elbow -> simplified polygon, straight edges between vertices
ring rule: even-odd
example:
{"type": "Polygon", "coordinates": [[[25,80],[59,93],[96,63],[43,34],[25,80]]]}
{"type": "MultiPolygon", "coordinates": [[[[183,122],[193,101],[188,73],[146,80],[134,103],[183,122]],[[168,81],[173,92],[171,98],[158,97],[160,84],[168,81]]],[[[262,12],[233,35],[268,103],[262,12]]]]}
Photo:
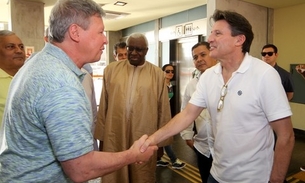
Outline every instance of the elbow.
{"type": "Polygon", "coordinates": [[[78,183],[79,182],[84,182],[94,178],[93,172],[90,166],[88,166],[90,161],[87,160],[88,156],[91,156],[92,154],[93,153],[88,153],[78,158],[77,158],[61,162],[61,165],[64,172],[67,176],[70,179],[74,182],[78,183]]]}
{"type": "Polygon", "coordinates": [[[293,131],[293,129],[289,139],[290,143],[294,146],[295,142],[295,136],[293,131]]]}
{"type": "Polygon", "coordinates": [[[293,131],[292,129],[290,134],[289,132],[289,136],[287,136],[285,141],[284,143],[286,144],[283,144],[283,147],[287,147],[287,150],[290,149],[292,153],[295,142],[295,136],[293,131]]]}
{"type": "Polygon", "coordinates": [[[87,181],[90,180],[89,176],[88,176],[89,174],[84,172],[79,174],[75,173],[67,174],[68,176],[73,182],[78,183],[82,183],[87,181]]]}

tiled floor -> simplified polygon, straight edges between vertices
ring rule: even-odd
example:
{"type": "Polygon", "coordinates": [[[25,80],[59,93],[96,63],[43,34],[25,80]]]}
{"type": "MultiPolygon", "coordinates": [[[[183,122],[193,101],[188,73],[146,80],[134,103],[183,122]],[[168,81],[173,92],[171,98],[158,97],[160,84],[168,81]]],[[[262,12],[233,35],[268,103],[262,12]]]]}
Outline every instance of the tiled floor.
{"type": "MultiPolygon", "coordinates": [[[[195,154],[184,142],[179,135],[175,135],[175,140],[173,144],[173,148],[178,158],[187,163],[187,165],[184,169],[178,170],[173,170],[169,167],[157,167],[157,171],[156,174],[158,183],[199,183],[197,176],[196,169],[197,167],[195,158],[196,158],[195,154]]],[[[299,176],[294,176],[300,172],[300,166],[305,166],[305,137],[300,135],[296,134],[295,146],[294,149],[287,175],[287,180],[291,183],[305,183],[305,181],[300,180],[299,176]]]]}

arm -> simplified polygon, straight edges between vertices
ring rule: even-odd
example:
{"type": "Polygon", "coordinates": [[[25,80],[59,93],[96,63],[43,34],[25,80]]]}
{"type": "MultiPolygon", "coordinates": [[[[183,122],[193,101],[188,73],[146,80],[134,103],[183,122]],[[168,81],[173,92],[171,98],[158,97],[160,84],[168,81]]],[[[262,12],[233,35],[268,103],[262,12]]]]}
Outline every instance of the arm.
{"type": "Polygon", "coordinates": [[[285,91],[289,102],[290,100],[291,102],[292,97],[293,99],[294,91],[294,83],[292,77],[292,76],[289,72],[289,76],[287,80],[287,84],[285,84],[285,91]]]}
{"type": "MultiPolygon", "coordinates": [[[[92,125],[91,130],[93,134],[94,134],[97,118],[97,106],[96,102],[95,93],[94,87],[93,80],[92,76],[88,73],[88,71],[83,68],[81,70],[86,74],[82,82],[82,84],[85,90],[87,96],[91,104],[92,112],[92,125]]],[[[97,144],[97,140],[95,138],[94,141],[94,149],[97,150],[98,150],[97,144]]]]}
{"type": "MultiPolygon", "coordinates": [[[[160,91],[159,92],[158,111],[158,118],[157,129],[159,129],[164,126],[165,126],[168,121],[170,121],[171,117],[171,111],[169,99],[168,94],[168,88],[166,84],[166,81],[163,75],[163,73],[158,73],[158,75],[162,80],[163,81],[159,83],[159,87],[163,87],[164,88],[160,91]]],[[[171,144],[173,140],[173,138],[166,138],[158,143],[158,147],[163,147],[171,144]]]]}
{"type": "Polygon", "coordinates": [[[294,93],[295,92],[286,92],[286,94],[289,102],[293,97],[294,93]]]}
{"type": "MultiPolygon", "coordinates": [[[[191,98],[191,96],[194,92],[196,87],[197,81],[196,77],[195,80],[193,79],[188,83],[185,90],[184,95],[182,99],[181,107],[181,111],[185,108],[191,98]]],[[[193,129],[194,127],[194,123],[191,123],[186,129],[180,132],[180,135],[182,138],[190,148],[193,148],[194,141],[193,140],[194,133],[193,129]]]]}
{"type": "Polygon", "coordinates": [[[95,178],[105,175],[121,168],[129,164],[134,163],[141,163],[145,161],[148,161],[153,154],[156,149],[157,151],[157,146],[152,146],[147,149],[144,153],[140,152],[140,148],[147,138],[147,135],[143,135],[139,140],[135,141],[131,148],[125,151],[119,152],[106,152],[92,151],[88,153],[77,158],[61,162],[62,167],[64,171],[73,182],[83,182],[95,178]]]}
{"type": "MultiPolygon", "coordinates": [[[[191,148],[193,148],[194,140],[193,142],[194,130],[193,132],[194,123],[191,123],[186,129],[180,132],[180,134],[183,140],[185,140],[187,145],[191,148]]],[[[187,95],[187,90],[186,88],[185,95],[183,98],[181,106],[181,110],[183,110],[189,101],[191,97],[187,95]]]]}
{"type": "MultiPolygon", "coordinates": [[[[108,103],[107,104],[108,100],[107,89],[106,90],[107,84],[106,86],[107,69],[105,69],[104,72],[103,81],[103,85],[100,99],[99,108],[97,114],[96,124],[94,134],[94,138],[100,140],[101,143],[103,141],[104,127],[104,122],[106,118],[107,109],[108,103]]],[[[100,149],[102,149],[102,146],[100,146],[100,149]]]]}
{"type": "Polygon", "coordinates": [[[185,140],[187,145],[192,149],[194,148],[194,140],[185,140]]]}
{"type": "Polygon", "coordinates": [[[144,152],[150,145],[154,145],[178,133],[184,129],[192,123],[198,116],[203,109],[204,108],[200,107],[194,105],[190,103],[188,103],[188,104],[184,110],[179,113],[173,118],[163,127],[157,131],[147,139],[141,148],[141,152],[144,152]]]}
{"type": "Polygon", "coordinates": [[[180,134],[183,140],[185,140],[186,144],[191,148],[193,148],[194,141],[193,140],[194,132],[193,127],[194,129],[194,123],[191,123],[186,129],[180,132],[180,134]]]}
{"type": "Polygon", "coordinates": [[[288,168],[290,161],[291,156],[294,145],[294,134],[290,117],[287,117],[282,119],[271,122],[270,123],[271,126],[275,132],[277,136],[277,138],[274,155],[274,160],[272,169],[270,177],[270,182],[273,183],[277,183],[277,182],[281,183],[284,181],[288,168]]]}

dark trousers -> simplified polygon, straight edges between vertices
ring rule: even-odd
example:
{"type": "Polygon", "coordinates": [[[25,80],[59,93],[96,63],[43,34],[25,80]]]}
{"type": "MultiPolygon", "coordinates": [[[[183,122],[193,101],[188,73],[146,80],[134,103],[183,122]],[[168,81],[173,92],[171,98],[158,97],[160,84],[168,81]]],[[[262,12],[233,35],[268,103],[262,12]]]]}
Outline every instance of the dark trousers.
{"type": "Polygon", "coordinates": [[[163,147],[164,149],[166,153],[170,159],[172,163],[176,163],[174,162],[178,159],[177,158],[173,150],[171,145],[167,145],[169,146],[161,147],[159,147],[157,154],[158,154],[157,156],[157,160],[161,160],[161,156],[162,157],[164,153],[163,154],[163,147]]]}
{"type": "MultiPolygon", "coordinates": [[[[214,179],[212,175],[210,175],[208,179],[208,182],[206,183],[220,183],[214,179]]],[[[285,179],[284,182],[284,183],[288,183],[285,179]]]]}
{"type": "Polygon", "coordinates": [[[203,183],[207,183],[208,178],[210,174],[210,171],[212,164],[213,159],[211,155],[209,158],[208,158],[200,153],[194,146],[194,150],[197,156],[197,162],[199,171],[201,176],[202,182],[203,183]]]}
{"type": "Polygon", "coordinates": [[[208,182],[206,183],[220,183],[218,181],[214,179],[212,175],[210,175],[208,179],[208,182]]]}

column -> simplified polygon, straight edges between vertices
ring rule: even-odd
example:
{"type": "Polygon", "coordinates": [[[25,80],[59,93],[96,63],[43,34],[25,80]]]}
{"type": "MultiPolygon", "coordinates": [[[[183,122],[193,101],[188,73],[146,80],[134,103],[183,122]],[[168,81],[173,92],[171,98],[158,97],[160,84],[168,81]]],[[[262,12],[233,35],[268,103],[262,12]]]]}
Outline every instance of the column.
{"type": "Polygon", "coordinates": [[[45,26],[44,21],[44,3],[40,2],[25,1],[19,0],[10,0],[9,4],[10,16],[9,25],[9,29],[16,33],[20,38],[23,42],[25,46],[34,47],[34,52],[40,51],[44,46],[44,42],[43,38],[45,26]]]}

